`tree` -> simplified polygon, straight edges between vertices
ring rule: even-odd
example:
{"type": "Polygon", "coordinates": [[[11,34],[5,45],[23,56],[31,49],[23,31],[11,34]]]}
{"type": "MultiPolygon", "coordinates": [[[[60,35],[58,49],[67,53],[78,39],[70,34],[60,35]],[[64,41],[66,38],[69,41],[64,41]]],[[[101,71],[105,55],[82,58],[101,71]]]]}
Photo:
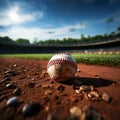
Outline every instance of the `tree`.
{"type": "Polygon", "coordinates": [[[116,37],[120,37],[120,26],[119,28],[118,26],[117,31],[116,37]]]}
{"type": "Polygon", "coordinates": [[[117,33],[120,33],[120,27],[117,28],[117,33]]]}
{"type": "Polygon", "coordinates": [[[15,43],[12,39],[7,36],[3,37],[0,37],[0,43],[10,44],[14,44],[15,43]]]}
{"type": "Polygon", "coordinates": [[[16,43],[22,44],[26,45],[24,44],[30,44],[29,40],[20,38],[16,40],[16,43]]]}
{"type": "Polygon", "coordinates": [[[81,33],[81,40],[85,38],[83,33],[82,35],[81,33]]]}
{"type": "Polygon", "coordinates": [[[79,22],[81,23],[79,24],[81,28],[81,34],[83,34],[83,30],[84,24],[83,22],[79,22]]]}

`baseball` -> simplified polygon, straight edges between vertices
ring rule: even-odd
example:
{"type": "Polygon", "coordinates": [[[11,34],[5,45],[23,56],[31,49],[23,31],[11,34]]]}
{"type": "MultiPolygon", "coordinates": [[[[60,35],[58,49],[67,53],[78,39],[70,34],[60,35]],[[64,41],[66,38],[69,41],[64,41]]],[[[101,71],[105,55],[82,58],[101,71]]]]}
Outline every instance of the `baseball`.
{"type": "Polygon", "coordinates": [[[49,61],[47,67],[47,71],[51,79],[57,81],[62,81],[69,80],[69,79],[74,77],[77,71],[77,65],[75,60],[70,54],[66,53],[57,53],[59,54],[55,54],[49,61]]]}

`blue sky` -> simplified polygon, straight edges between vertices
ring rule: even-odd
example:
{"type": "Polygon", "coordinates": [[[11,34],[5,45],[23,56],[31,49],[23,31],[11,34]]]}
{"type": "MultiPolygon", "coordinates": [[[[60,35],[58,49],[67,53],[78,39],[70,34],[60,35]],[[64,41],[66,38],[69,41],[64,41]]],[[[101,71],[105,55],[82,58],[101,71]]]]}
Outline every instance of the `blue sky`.
{"type": "Polygon", "coordinates": [[[23,38],[28,39],[32,42],[34,39],[41,40],[51,39],[55,39],[59,38],[59,39],[71,37],[76,38],[80,38],[80,35],[83,34],[86,36],[90,35],[91,36],[99,34],[103,34],[114,31],[120,26],[120,0],[0,0],[0,36],[8,36],[11,38],[15,40],[19,38],[23,38]],[[109,24],[105,21],[110,18],[114,18],[113,19],[109,24]],[[109,25],[109,30],[108,28],[109,25]]]}

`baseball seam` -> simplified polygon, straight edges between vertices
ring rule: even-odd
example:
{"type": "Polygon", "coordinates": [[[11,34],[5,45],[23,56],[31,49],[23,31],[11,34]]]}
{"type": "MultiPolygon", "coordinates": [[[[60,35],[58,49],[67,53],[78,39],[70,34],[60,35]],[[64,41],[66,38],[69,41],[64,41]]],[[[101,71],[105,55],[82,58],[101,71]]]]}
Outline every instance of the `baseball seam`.
{"type": "Polygon", "coordinates": [[[77,70],[77,66],[74,62],[66,60],[52,60],[54,61],[50,61],[47,66],[47,70],[51,65],[56,64],[66,64],[66,65],[75,67],[77,70]]]}

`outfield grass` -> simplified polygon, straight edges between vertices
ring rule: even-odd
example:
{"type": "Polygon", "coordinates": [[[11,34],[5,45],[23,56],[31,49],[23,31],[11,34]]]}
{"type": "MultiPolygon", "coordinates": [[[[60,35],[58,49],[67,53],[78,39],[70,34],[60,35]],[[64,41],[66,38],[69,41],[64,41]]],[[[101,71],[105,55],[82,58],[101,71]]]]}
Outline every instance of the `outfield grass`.
{"type": "MultiPolygon", "coordinates": [[[[75,59],[77,63],[81,63],[92,64],[107,65],[112,66],[120,66],[120,55],[118,54],[87,54],[73,53],[72,55],[75,59]]],[[[48,60],[55,54],[3,54],[5,55],[0,55],[0,57],[10,57],[15,58],[30,59],[35,59],[44,60],[48,60]]]]}
{"type": "Polygon", "coordinates": [[[109,55],[111,54],[77,54],[79,55],[75,54],[73,55],[76,60],[77,63],[81,63],[92,64],[107,65],[114,66],[120,66],[120,55],[114,54],[109,55]]]}
{"type": "Polygon", "coordinates": [[[16,58],[29,59],[37,59],[44,60],[48,60],[54,55],[52,54],[3,54],[5,55],[0,55],[0,57],[9,57],[16,58]]]}

